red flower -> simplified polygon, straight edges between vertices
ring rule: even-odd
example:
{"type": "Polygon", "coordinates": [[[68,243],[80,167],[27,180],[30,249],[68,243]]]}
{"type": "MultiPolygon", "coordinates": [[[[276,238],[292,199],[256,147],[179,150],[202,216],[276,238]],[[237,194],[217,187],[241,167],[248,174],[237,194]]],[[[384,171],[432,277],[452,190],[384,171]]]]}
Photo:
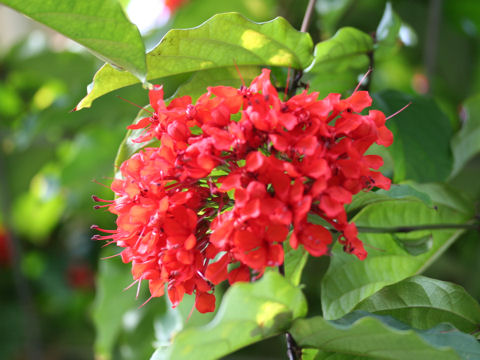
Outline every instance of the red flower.
{"type": "Polygon", "coordinates": [[[188,2],[188,0],[165,0],[165,6],[169,9],[171,13],[175,12],[178,8],[184,5],[184,4],[188,2]]]}
{"type": "Polygon", "coordinates": [[[117,228],[103,236],[95,235],[95,239],[110,240],[125,249],[121,252],[123,262],[131,262],[133,278],[137,281],[148,280],[152,298],[168,294],[173,306],[177,306],[185,294],[196,294],[195,306],[199,312],[213,311],[215,307],[214,286],[227,279],[231,284],[263,275],[267,266],[280,266],[284,261],[283,242],[290,236],[290,244],[294,249],[301,245],[313,256],[327,255],[333,237],[326,227],[307,221],[308,214],[315,214],[340,233],[339,241],[347,252],[363,259],[367,256],[354,223],[348,223],[344,205],[351,202],[353,194],[376,187],[389,189],[390,180],[377,171],[384,161],[378,156],[364,154],[373,143],[388,146],[393,142],[392,134],[386,127],[384,114],[374,109],[366,115],[360,114],[372,101],[367,91],[358,91],[342,101],[339,94],[331,94],[319,101],[317,93],[302,93],[282,102],[270,80],[270,71],[264,69],[248,88],[212,87],[193,104],[188,96],[165,103],[161,86],[150,91],[150,103],[154,111],[151,116],[137,122],[129,129],[144,129],[144,133],[133,141],[146,142],[156,138],[162,146],[145,148],[124,162],[120,168],[121,177],[111,183],[117,199],[106,204],[111,212],[117,215],[117,228]]]}

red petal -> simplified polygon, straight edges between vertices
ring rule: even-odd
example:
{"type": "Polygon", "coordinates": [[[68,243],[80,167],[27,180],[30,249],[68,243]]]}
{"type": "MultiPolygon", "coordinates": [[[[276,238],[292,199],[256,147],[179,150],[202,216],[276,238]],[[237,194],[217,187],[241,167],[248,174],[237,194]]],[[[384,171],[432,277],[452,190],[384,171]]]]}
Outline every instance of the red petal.
{"type": "Polygon", "coordinates": [[[263,239],[258,236],[260,234],[255,234],[250,231],[246,230],[236,230],[234,236],[234,243],[236,247],[243,251],[251,250],[258,247],[262,245],[263,239]]]}
{"type": "Polygon", "coordinates": [[[255,270],[260,271],[264,269],[267,265],[267,252],[266,248],[262,246],[256,250],[251,251],[247,253],[242,256],[243,263],[255,270]]]}
{"type": "Polygon", "coordinates": [[[267,241],[272,242],[283,242],[286,238],[288,234],[289,230],[287,226],[281,225],[269,225],[265,235],[267,241]]]}
{"type": "Polygon", "coordinates": [[[345,100],[348,102],[354,112],[360,112],[365,108],[371,106],[372,102],[372,100],[367,91],[358,91],[354,93],[351,96],[345,100]]]}
{"type": "Polygon", "coordinates": [[[283,246],[279,244],[274,244],[269,247],[268,256],[268,265],[271,266],[278,266],[282,264],[284,260],[284,255],[283,246]]]}
{"type": "Polygon", "coordinates": [[[165,291],[165,282],[162,280],[159,279],[149,280],[149,289],[152,297],[160,297],[164,295],[165,291]]]}
{"type": "Polygon", "coordinates": [[[249,153],[246,158],[246,167],[248,171],[255,171],[259,169],[263,164],[265,157],[262,153],[258,151],[254,151],[249,153]]]}
{"type": "Polygon", "coordinates": [[[320,256],[325,254],[328,250],[327,245],[332,242],[332,235],[327,229],[322,226],[313,224],[308,224],[302,231],[301,236],[301,242],[305,248],[311,255],[316,256],[320,256]]]}
{"type": "Polygon", "coordinates": [[[164,107],[163,98],[163,86],[161,86],[155,85],[153,90],[150,90],[149,93],[150,105],[153,107],[154,111],[158,113],[164,107]]]}
{"type": "Polygon", "coordinates": [[[147,127],[151,122],[151,117],[147,117],[140,120],[135,124],[134,124],[127,126],[127,129],[139,129],[147,127]]]}
{"type": "Polygon", "coordinates": [[[172,303],[172,306],[174,309],[183,298],[185,291],[185,290],[182,284],[177,284],[173,286],[169,286],[168,290],[168,294],[169,298],[172,303]]]}
{"type": "Polygon", "coordinates": [[[205,313],[212,312],[215,310],[215,298],[214,294],[204,293],[197,293],[196,297],[195,306],[197,310],[201,313],[205,313]]]}
{"type": "Polygon", "coordinates": [[[270,140],[275,148],[276,149],[279,151],[283,151],[287,150],[289,144],[288,143],[287,139],[286,139],[282,136],[274,134],[270,134],[269,137],[270,140]]]}
{"type": "Polygon", "coordinates": [[[334,217],[343,211],[344,211],[344,208],[340,202],[339,202],[327,195],[323,195],[321,198],[320,203],[320,207],[325,213],[328,217],[334,217]]]}
{"type": "Polygon", "coordinates": [[[229,260],[228,254],[224,254],[217,262],[209,264],[205,272],[205,277],[214,284],[216,285],[225,280],[228,275],[227,271],[227,267],[229,260]]]}
{"type": "Polygon", "coordinates": [[[318,145],[318,142],[316,137],[311,135],[305,137],[298,142],[295,146],[295,150],[301,154],[310,155],[312,155],[315,151],[318,145]]]}
{"type": "Polygon", "coordinates": [[[290,241],[290,245],[293,249],[297,249],[299,243],[298,241],[298,237],[296,235],[295,231],[293,231],[290,237],[289,243],[290,241]]]}
{"type": "Polygon", "coordinates": [[[243,265],[241,265],[235,269],[231,270],[228,275],[228,280],[230,284],[233,284],[237,282],[249,282],[250,280],[250,272],[249,268],[243,265]]]}
{"type": "Polygon", "coordinates": [[[383,165],[383,160],[381,156],[375,155],[366,155],[364,158],[366,164],[369,168],[378,169],[383,165]]]}
{"type": "Polygon", "coordinates": [[[226,192],[232,189],[236,189],[241,188],[241,175],[239,174],[231,174],[224,177],[219,178],[218,182],[221,183],[220,189],[219,190],[223,192],[226,192]]]}
{"type": "Polygon", "coordinates": [[[387,147],[391,145],[393,142],[393,135],[391,131],[385,126],[378,128],[378,132],[379,138],[376,142],[377,144],[382,145],[387,147]]]}

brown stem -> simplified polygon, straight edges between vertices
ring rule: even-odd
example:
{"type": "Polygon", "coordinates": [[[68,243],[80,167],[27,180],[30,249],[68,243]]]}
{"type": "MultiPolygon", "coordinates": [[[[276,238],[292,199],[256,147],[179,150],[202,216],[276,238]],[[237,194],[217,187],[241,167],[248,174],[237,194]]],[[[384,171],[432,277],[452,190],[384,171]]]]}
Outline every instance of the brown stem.
{"type": "Polygon", "coordinates": [[[429,4],[426,36],[426,40],[424,50],[424,63],[429,84],[429,93],[431,93],[437,58],[437,50],[438,46],[439,30],[441,26],[442,10],[442,0],[430,0],[429,4]]]}
{"type": "Polygon", "coordinates": [[[415,231],[428,230],[442,230],[455,229],[476,230],[480,231],[480,223],[462,224],[450,224],[446,223],[444,224],[435,224],[421,225],[411,226],[389,227],[382,228],[372,227],[367,227],[357,226],[358,232],[367,233],[406,233],[415,231]]]}
{"type": "Polygon", "coordinates": [[[307,32],[309,26],[311,21],[316,0],[309,0],[307,7],[301,27],[300,31],[303,32],[307,32]]]}
{"type": "MultiPolygon", "coordinates": [[[[313,16],[316,0],[309,0],[305,14],[302,23],[300,31],[303,32],[307,32],[309,26],[311,22],[313,16]]],[[[288,96],[291,97],[295,94],[298,87],[299,87],[301,78],[302,78],[303,72],[302,70],[296,69],[293,74],[292,81],[292,85],[288,92],[288,96]]]]}
{"type": "MultiPolygon", "coordinates": [[[[289,360],[302,360],[302,349],[298,345],[292,335],[287,331],[285,335],[287,344],[287,356],[289,360]]],[[[309,2],[302,23],[300,31],[303,32],[307,32],[309,26],[313,15],[316,0],[309,0],[309,2]]],[[[303,70],[295,70],[293,76],[292,86],[289,92],[289,97],[294,95],[300,83],[300,80],[303,74],[303,70]]],[[[284,264],[279,266],[279,271],[282,276],[285,276],[284,264]]]]}

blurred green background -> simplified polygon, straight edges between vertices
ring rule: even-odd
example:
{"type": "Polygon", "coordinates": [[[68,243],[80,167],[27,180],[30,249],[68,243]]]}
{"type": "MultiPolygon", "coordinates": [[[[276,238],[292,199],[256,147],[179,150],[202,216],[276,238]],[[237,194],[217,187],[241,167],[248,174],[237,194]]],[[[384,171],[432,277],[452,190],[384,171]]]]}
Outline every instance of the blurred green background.
{"type": "MultiPolygon", "coordinates": [[[[114,227],[114,218],[106,211],[92,209],[91,194],[107,199],[113,196],[107,188],[113,173],[113,163],[117,149],[125,134],[125,128],[135,117],[138,109],[115,95],[141,105],[147,103],[147,92],[137,85],[100,98],[91,108],[76,112],[71,111],[86,93],[87,86],[102,63],[77,45],[0,5],[0,191],[2,204],[0,218],[0,359],[94,359],[95,330],[92,321],[92,312],[95,296],[95,280],[102,244],[91,241],[91,223],[107,229],[114,227]]],[[[448,117],[455,132],[461,129],[466,117],[464,103],[469,99],[471,105],[480,104],[480,2],[476,0],[395,0],[390,3],[400,20],[399,38],[392,39],[391,47],[376,55],[370,88],[372,92],[393,89],[409,94],[432,97],[448,117]]],[[[148,0],[122,0],[133,22],[139,20],[148,48],[158,42],[168,29],[196,26],[217,12],[238,11],[254,21],[267,21],[278,15],[286,17],[296,28],[300,28],[307,0],[190,0],[171,14],[163,8],[162,0],[156,0],[156,11],[145,9],[148,0]]],[[[315,42],[329,38],[342,26],[353,26],[373,35],[385,9],[385,0],[318,0],[310,31],[315,42]]],[[[469,231],[428,270],[427,275],[463,285],[476,299],[480,301],[480,261],[479,233],[469,231]]],[[[449,179],[450,183],[478,202],[480,195],[480,158],[477,154],[449,179]]],[[[319,292],[318,274],[328,264],[328,259],[310,259],[303,280],[314,314],[319,292]]],[[[254,348],[257,358],[282,358],[284,350],[272,339],[254,348]]],[[[122,349],[122,338],[113,337],[113,345],[119,348],[117,358],[136,358],[122,349]]],[[[234,358],[252,358],[247,348],[234,358]]],[[[118,294],[118,299],[135,297],[132,291],[118,294]]]]}

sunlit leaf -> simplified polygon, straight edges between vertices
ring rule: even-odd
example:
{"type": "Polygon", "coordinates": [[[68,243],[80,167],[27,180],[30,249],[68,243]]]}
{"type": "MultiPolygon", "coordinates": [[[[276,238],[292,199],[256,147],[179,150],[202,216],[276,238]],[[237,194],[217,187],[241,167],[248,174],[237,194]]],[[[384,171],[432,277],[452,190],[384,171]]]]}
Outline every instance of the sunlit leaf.
{"type": "MultiPolygon", "coordinates": [[[[284,19],[280,17],[265,23],[253,23],[237,13],[217,14],[200,26],[192,29],[182,30],[172,30],[168,32],[156,48],[147,54],[147,79],[151,80],[167,76],[189,72],[227,67],[248,65],[279,66],[302,69],[308,66],[312,60],[311,50],[313,45],[309,34],[297,31],[284,19]]],[[[95,99],[109,92],[139,82],[136,78],[130,74],[116,70],[108,64],[102,67],[95,75],[91,90],[85,98],[78,104],[77,109],[89,107],[95,99]]]]}
{"type": "Polygon", "coordinates": [[[84,46],[101,59],[121,69],[129,71],[140,79],[144,79],[146,71],[145,50],[141,36],[136,26],[129,22],[119,3],[114,0],[72,0],[66,1],[44,0],[31,0],[27,1],[17,0],[0,0],[0,2],[53,29],[74,40],[84,46]]]}
{"type": "Polygon", "coordinates": [[[373,51],[373,39],[367,34],[354,28],[346,27],[341,29],[331,38],[315,45],[314,60],[310,67],[306,71],[306,78],[312,90],[320,91],[321,95],[325,95],[330,92],[344,92],[349,89],[353,89],[359,81],[358,75],[367,72],[369,61],[369,53],[373,51]]]}

